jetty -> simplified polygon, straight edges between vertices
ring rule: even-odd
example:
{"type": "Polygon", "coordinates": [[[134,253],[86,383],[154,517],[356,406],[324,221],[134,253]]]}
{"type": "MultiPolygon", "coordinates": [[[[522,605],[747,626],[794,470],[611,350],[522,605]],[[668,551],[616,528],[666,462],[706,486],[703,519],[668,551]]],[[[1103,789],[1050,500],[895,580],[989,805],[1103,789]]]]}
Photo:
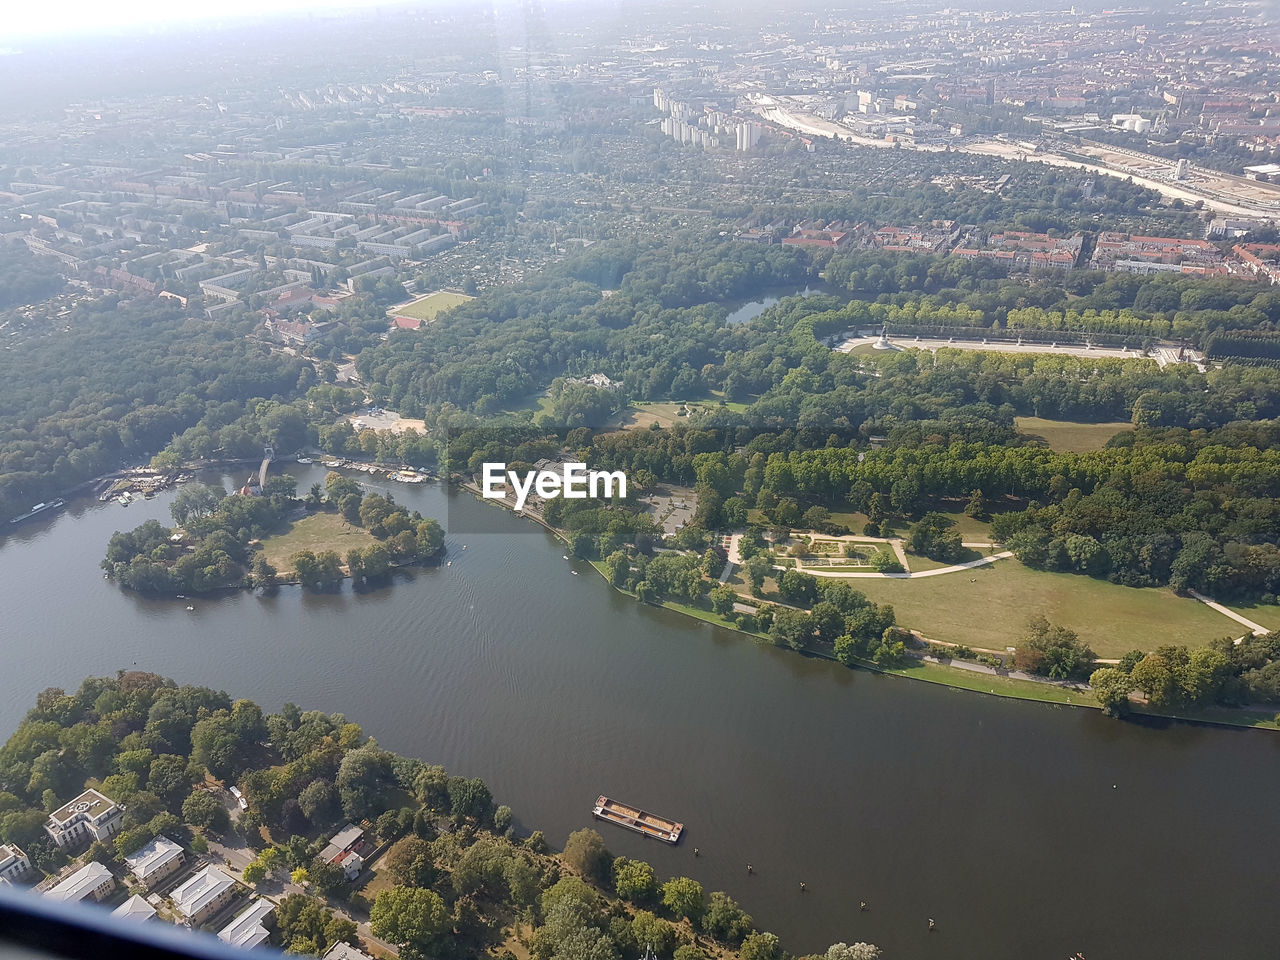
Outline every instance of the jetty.
{"type": "Polygon", "coordinates": [[[592,815],[597,819],[604,820],[671,844],[678,842],[683,830],[683,824],[626,805],[602,795],[597,798],[592,815]]]}

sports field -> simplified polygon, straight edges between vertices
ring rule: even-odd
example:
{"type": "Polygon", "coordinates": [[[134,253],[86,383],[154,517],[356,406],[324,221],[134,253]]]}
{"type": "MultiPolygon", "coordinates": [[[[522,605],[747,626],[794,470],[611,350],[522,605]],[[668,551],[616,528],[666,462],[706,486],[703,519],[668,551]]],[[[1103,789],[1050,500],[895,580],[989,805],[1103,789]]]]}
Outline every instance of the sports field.
{"type": "Polygon", "coordinates": [[[474,299],[463,294],[440,290],[426,295],[408,304],[392,308],[388,313],[394,316],[403,316],[431,322],[443,311],[474,299]]]}

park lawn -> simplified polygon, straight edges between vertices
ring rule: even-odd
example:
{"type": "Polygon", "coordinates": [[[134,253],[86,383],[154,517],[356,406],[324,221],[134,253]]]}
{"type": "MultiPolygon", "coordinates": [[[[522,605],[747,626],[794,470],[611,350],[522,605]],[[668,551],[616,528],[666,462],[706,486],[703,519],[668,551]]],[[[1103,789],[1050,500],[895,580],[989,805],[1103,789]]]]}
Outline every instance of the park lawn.
{"type": "Polygon", "coordinates": [[[544,391],[536,391],[509,403],[501,412],[505,414],[518,414],[528,412],[536,416],[542,413],[551,414],[553,402],[544,391]]]}
{"type": "Polygon", "coordinates": [[[1075,574],[1035,571],[1010,558],[971,570],[922,579],[861,579],[852,585],[876,602],[892,604],[899,624],[918,630],[928,638],[997,650],[1017,645],[1031,616],[1044,615],[1051,623],[1075,630],[1100,658],[1117,658],[1133,648],[1149,650],[1161,644],[1185,644],[1192,647],[1203,646],[1214,638],[1239,635],[1244,628],[1193,599],[1178,597],[1166,588],[1130,588],[1075,574]]]}
{"type": "MultiPolygon", "coordinates": [[[[709,392],[715,399],[717,405],[722,405],[729,410],[737,413],[741,413],[746,411],[750,405],[748,402],[730,401],[726,400],[724,391],[718,390],[710,390],[709,392]]],[[[757,395],[751,395],[754,400],[757,395]]]]}
{"type": "MultiPolygon", "coordinates": [[[[832,523],[847,526],[853,535],[860,536],[864,534],[864,528],[868,520],[867,514],[856,511],[849,511],[831,510],[829,519],[832,523]]],[[[881,527],[881,536],[890,538],[904,536],[910,525],[910,521],[894,516],[887,517],[881,527]]]]}
{"type": "Polygon", "coordinates": [[[623,412],[617,425],[623,429],[648,429],[653,422],[664,428],[669,428],[678,422],[687,422],[688,416],[681,416],[679,412],[687,406],[691,412],[698,409],[711,409],[719,404],[713,404],[702,401],[635,401],[623,412]]]}
{"type": "Polygon", "coordinates": [[[463,294],[440,290],[427,295],[416,300],[409,304],[393,308],[390,313],[395,316],[404,316],[431,322],[443,311],[474,299],[463,294]]]}
{"type": "Polygon", "coordinates": [[[1272,631],[1280,630],[1280,606],[1272,604],[1262,604],[1227,601],[1224,605],[1233,611],[1272,631]]]}
{"type": "Polygon", "coordinates": [[[353,548],[366,548],[379,541],[363,528],[350,524],[336,513],[320,512],[308,516],[290,525],[288,529],[264,540],[262,546],[266,559],[283,576],[291,576],[294,572],[292,557],[305,550],[317,553],[326,550],[335,550],[344,561],[348,551],[353,548]]]}
{"type": "Polygon", "coordinates": [[[740,413],[747,409],[748,403],[724,401],[719,393],[712,391],[712,398],[693,399],[686,401],[633,401],[628,408],[624,409],[616,422],[617,427],[628,430],[647,429],[654,423],[665,429],[679,422],[687,422],[690,416],[698,412],[725,409],[740,413]],[[681,411],[687,406],[689,413],[681,417],[681,411]]]}
{"type": "Polygon", "coordinates": [[[1044,440],[1052,450],[1063,452],[1086,452],[1103,448],[1108,440],[1120,433],[1132,430],[1132,424],[1125,422],[1088,423],[1062,420],[1052,420],[1035,417],[1015,417],[1015,427],[1021,433],[1044,440]]]}

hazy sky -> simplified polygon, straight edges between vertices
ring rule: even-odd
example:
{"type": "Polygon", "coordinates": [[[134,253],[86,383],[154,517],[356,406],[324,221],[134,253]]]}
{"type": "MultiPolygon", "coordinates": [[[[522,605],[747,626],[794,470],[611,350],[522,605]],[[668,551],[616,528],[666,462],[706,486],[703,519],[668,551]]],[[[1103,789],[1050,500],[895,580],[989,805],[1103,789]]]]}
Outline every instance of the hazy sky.
{"type": "Polygon", "coordinates": [[[223,21],[253,16],[303,12],[328,13],[344,9],[402,5],[406,0],[265,0],[214,0],[204,3],[192,2],[176,3],[171,0],[63,0],[57,3],[43,3],[20,0],[7,5],[4,28],[0,31],[0,46],[11,45],[15,40],[73,34],[135,32],[149,27],[205,21],[223,21]]]}

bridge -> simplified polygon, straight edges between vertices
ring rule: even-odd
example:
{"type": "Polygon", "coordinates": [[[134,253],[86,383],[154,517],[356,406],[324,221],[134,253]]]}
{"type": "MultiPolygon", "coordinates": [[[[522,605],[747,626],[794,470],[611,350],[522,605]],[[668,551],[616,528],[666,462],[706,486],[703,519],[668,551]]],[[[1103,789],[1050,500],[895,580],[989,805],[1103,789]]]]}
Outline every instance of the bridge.
{"type": "Polygon", "coordinates": [[[265,489],[265,482],[269,464],[274,458],[274,451],[272,446],[266,445],[264,448],[264,456],[260,466],[258,475],[260,492],[265,489]]]}

